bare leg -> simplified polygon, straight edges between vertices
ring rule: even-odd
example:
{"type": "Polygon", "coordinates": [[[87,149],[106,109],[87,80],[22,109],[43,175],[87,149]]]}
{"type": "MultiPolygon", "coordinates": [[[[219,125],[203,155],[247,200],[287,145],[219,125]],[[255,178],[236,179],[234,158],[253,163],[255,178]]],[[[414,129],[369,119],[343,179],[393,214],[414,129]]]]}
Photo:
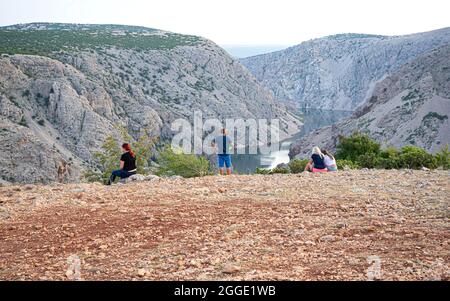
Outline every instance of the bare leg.
{"type": "Polygon", "coordinates": [[[227,175],[231,175],[232,173],[232,169],[231,168],[227,168],[227,175]]]}
{"type": "Polygon", "coordinates": [[[219,173],[220,175],[224,175],[224,168],[219,168],[219,173]]]}
{"type": "Polygon", "coordinates": [[[311,171],[311,164],[309,161],[306,166],[304,171],[311,171]]]}

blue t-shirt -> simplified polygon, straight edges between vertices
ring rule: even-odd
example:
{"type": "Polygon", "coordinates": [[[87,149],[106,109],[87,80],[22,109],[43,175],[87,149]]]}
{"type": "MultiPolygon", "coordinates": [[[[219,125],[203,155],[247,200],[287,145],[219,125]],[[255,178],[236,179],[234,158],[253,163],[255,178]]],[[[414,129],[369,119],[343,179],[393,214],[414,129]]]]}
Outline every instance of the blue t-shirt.
{"type": "Polygon", "coordinates": [[[227,155],[232,153],[231,147],[232,145],[232,141],[228,136],[220,135],[222,136],[217,136],[214,140],[214,141],[216,145],[218,154],[221,155],[227,155]]]}
{"type": "Polygon", "coordinates": [[[324,160],[324,157],[321,156],[317,154],[313,154],[312,157],[311,157],[314,163],[314,168],[319,169],[325,169],[326,167],[324,160]]]}

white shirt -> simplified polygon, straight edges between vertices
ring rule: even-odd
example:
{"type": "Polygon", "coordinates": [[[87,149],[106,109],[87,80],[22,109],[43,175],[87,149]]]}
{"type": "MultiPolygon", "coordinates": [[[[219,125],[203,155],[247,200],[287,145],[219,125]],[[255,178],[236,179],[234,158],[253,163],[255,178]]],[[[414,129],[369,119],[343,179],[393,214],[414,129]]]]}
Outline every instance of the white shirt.
{"type": "Polygon", "coordinates": [[[330,157],[326,155],[324,157],[324,162],[327,167],[332,166],[336,166],[336,162],[335,159],[333,159],[330,157]]]}

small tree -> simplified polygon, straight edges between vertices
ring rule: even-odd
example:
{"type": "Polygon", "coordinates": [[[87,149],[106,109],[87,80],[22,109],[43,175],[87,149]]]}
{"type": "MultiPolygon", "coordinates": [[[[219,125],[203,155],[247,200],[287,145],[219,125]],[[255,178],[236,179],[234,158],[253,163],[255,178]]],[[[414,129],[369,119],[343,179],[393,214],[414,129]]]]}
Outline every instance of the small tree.
{"type": "Polygon", "coordinates": [[[114,138],[113,136],[108,136],[102,146],[102,151],[94,153],[94,158],[99,162],[100,166],[100,173],[93,171],[89,171],[85,174],[85,178],[89,181],[93,181],[100,180],[104,182],[108,181],[109,178],[113,170],[119,169],[120,166],[118,158],[120,158],[121,154],[121,150],[118,142],[114,138]]]}
{"type": "Polygon", "coordinates": [[[149,160],[152,154],[152,151],[159,137],[150,137],[148,129],[146,129],[136,142],[133,144],[133,148],[136,155],[137,173],[142,174],[148,174],[149,160]]]}
{"type": "MultiPolygon", "coordinates": [[[[106,139],[102,147],[102,151],[94,153],[94,158],[100,163],[100,172],[92,170],[86,172],[84,176],[86,180],[91,182],[96,181],[100,181],[107,182],[113,170],[116,170],[120,168],[119,159],[122,154],[122,150],[121,146],[111,134],[106,139]]],[[[143,135],[141,135],[137,141],[133,143],[133,147],[136,157],[137,173],[142,174],[147,174],[146,170],[151,153],[157,139],[150,137],[147,130],[145,130],[143,135]]],[[[122,141],[132,141],[132,137],[128,133],[124,127],[118,127],[118,128],[122,141]]]]}

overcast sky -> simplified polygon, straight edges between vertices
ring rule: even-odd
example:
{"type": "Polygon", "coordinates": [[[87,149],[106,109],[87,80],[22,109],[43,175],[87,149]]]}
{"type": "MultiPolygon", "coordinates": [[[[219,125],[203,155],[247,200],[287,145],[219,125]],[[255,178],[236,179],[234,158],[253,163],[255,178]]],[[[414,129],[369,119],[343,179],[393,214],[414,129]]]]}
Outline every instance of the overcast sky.
{"type": "Polygon", "coordinates": [[[319,0],[136,0],[0,0],[0,25],[34,22],[58,22],[139,25],[181,33],[199,35],[210,39],[222,45],[293,45],[309,39],[332,34],[349,32],[391,35],[405,34],[426,31],[450,26],[450,0],[444,0],[319,0]]]}

